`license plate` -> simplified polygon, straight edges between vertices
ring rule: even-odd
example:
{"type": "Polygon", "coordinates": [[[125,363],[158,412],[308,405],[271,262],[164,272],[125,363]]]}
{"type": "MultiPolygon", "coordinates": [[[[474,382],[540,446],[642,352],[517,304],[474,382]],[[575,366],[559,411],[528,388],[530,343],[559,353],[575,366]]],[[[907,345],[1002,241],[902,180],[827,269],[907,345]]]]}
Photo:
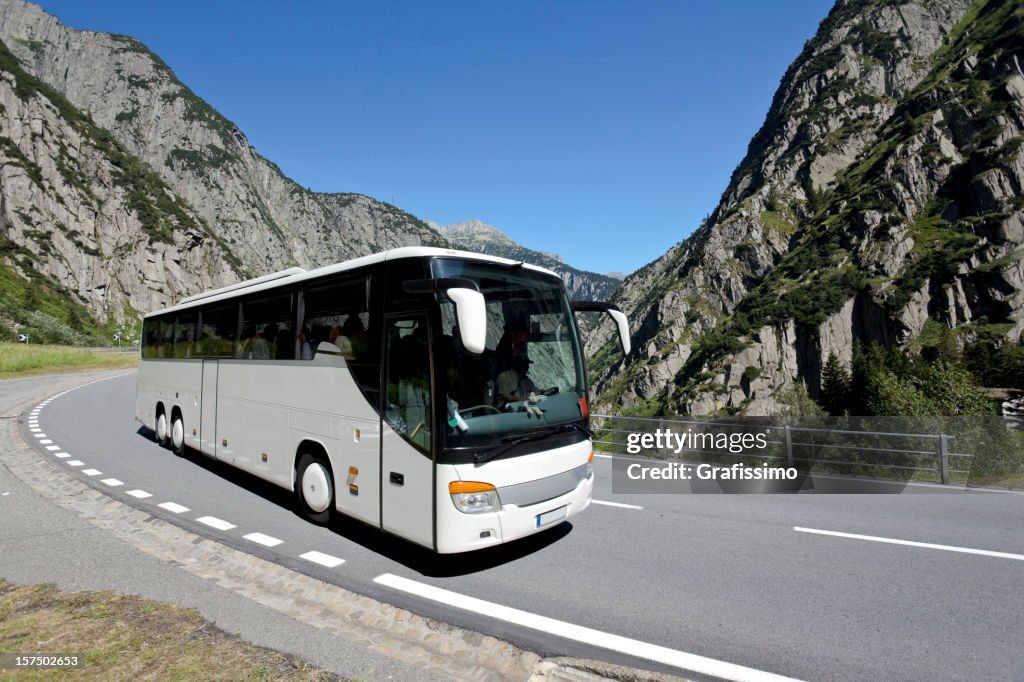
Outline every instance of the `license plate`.
{"type": "Polygon", "coordinates": [[[559,508],[537,515],[536,520],[536,527],[539,528],[564,519],[567,515],[567,505],[559,508]]]}

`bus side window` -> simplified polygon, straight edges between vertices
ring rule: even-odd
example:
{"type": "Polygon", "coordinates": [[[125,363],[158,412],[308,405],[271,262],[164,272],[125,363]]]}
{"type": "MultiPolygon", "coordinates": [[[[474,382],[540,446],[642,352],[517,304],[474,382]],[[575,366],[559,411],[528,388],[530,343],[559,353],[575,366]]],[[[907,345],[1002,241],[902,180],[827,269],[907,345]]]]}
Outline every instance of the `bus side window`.
{"type": "Polygon", "coordinates": [[[307,359],[314,357],[320,343],[329,342],[337,346],[347,360],[357,362],[368,348],[368,321],[366,277],[350,281],[340,280],[308,288],[303,293],[304,318],[300,322],[300,358],[307,359]],[[308,352],[302,352],[308,346],[308,352]]]}
{"type": "Polygon", "coordinates": [[[238,357],[262,360],[279,358],[286,353],[281,347],[282,340],[286,346],[291,346],[291,341],[287,339],[292,316],[292,295],[288,293],[283,295],[266,296],[245,301],[242,305],[243,316],[242,335],[239,342],[238,357]],[[285,331],[285,338],[280,340],[281,331],[285,331]]]}
{"type": "Polygon", "coordinates": [[[201,335],[199,340],[202,355],[206,357],[233,357],[235,353],[238,321],[237,306],[233,304],[210,309],[205,309],[202,313],[201,335]]]}
{"type": "Polygon", "coordinates": [[[195,313],[187,313],[177,315],[175,325],[174,336],[173,357],[178,358],[192,358],[195,354],[194,343],[195,321],[195,313]]]}

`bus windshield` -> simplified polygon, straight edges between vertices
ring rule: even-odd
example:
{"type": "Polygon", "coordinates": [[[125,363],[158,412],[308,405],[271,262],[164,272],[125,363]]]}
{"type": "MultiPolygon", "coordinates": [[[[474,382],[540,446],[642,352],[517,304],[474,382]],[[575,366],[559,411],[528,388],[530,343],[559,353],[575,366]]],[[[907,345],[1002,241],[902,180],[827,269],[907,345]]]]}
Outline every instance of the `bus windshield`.
{"type": "Polygon", "coordinates": [[[444,412],[446,448],[462,450],[502,446],[525,434],[541,436],[553,426],[576,422],[583,418],[581,399],[586,397],[581,352],[571,308],[562,282],[555,277],[522,267],[509,268],[486,263],[451,259],[435,259],[432,266],[435,278],[468,278],[478,284],[486,302],[487,314],[486,348],[482,354],[471,354],[462,347],[454,303],[441,296],[441,329],[437,337],[438,383],[445,400],[438,405],[444,412]]]}

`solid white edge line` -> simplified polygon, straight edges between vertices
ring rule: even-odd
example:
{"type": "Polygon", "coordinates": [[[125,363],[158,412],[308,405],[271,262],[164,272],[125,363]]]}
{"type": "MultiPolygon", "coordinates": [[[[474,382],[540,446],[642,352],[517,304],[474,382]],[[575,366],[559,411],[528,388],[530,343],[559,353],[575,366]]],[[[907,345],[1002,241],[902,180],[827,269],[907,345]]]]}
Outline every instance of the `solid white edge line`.
{"type": "Polygon", "coordinates": [[[165,502],[157,505],[158,507],[177,514],[185,512],[190,511],[190,509],[182,505],[172,502],[165,502]]]}
{"type": "Polygon", "coordinates": [[[300,558],[325,566],[329,568],[334,568],[346,562],[345,560],[316,551],[310,551],[300,555],[300,558]]]}
{"type": "Polygon", "coordinates": [[[643,510],[644,507],[636,505],[615,502],[593,499],[590,501],[594,504],[628,509],[639,510],[643,510]]]}
{"type": "Polygon", "coordinates": [[[195,519],[199,522],[212,527],[218,530],[225,531],[230,530],[237,527],[237,526],[231,523],[212,516],[206,516],[195,519]]]}
{"type": "Polygon", "coordinates": [[[243,538],[268,547],[274,547],[283,543],[283,541],[279,539],[261,533],[255,532],[243,536],[243,538]]]}
{"type": "Polygon", "coordinates": [[[799,527],[794,527],[795,531],[799,532],[823,535],[844,538],[931,549],[993,557],[1020,560],[1024,560],[1024,555],[1018,554],[978,549],[888,538],[881,537],[799,527]]]}
{"type": "Polygon", "coordinates": [[[383,574],[373,579],[375,583],[457,608],[568,639],[690,671],[738,682],[781,682],[795,679],[652,644],[580,626],[464,595],[390,574],[383,574]]]}
{"type": "Polygon", "coordinates": [[[126,491],[126,495],[127,494],[139,499],[144,499],[152,496],[152,494],[147,492],[139,489],[132,490],[126,491]]]}

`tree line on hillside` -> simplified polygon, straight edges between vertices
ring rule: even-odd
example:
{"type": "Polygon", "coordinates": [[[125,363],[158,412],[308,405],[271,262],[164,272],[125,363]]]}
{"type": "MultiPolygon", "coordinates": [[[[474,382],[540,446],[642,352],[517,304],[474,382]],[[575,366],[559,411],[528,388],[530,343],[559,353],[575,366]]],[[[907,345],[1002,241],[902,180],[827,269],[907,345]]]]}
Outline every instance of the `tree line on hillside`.
{"type": "Polygon", "coordinates": [[[821,388],[816,402],[822,414],[837,416],[847,415],[882,416],[987,416],[995,414],[992,403],[980,386],[1024,390],[1024,344],[1006,339],[999,331],[980,326],[973,333],[974,339],[961,348],[956,331],[930,319],[921,335],[906,349],[886,347],[876,343],[855,346],[851,366],[847,368],[833,351],[823,366],[821,388]]]}

